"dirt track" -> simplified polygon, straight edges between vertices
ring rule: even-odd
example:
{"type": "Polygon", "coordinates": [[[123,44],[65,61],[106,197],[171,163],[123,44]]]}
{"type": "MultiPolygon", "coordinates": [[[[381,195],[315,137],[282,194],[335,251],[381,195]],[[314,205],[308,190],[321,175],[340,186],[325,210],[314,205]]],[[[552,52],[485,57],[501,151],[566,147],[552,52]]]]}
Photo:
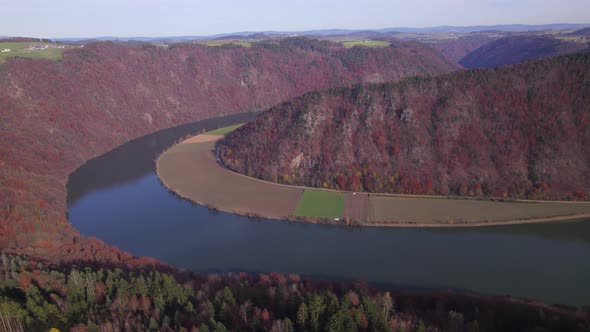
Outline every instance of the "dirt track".
{"type": "MultiPolygon", "coordinates": [[[[294,219],[295,211],[304,187],[282,185],[248,177],[228,170],[217,163],[213,150],[215,141],[222,136],[210,135],[200,135],[188,139],[174,146],[161,155],[157,162],[157,173],[164,184],[177,194],[194,202],[221,210],[244,215],[251,215],[276,219],[294,219]]],[[[427,197],[420,197],[358,193],[346,193],[343,217],[360,222],[361,225],[396,227],[421,226],[428,227],[478,226],[571,220],[590,217],[590,203],[571,204],[567,202],[507,202],[427,197]]]]}

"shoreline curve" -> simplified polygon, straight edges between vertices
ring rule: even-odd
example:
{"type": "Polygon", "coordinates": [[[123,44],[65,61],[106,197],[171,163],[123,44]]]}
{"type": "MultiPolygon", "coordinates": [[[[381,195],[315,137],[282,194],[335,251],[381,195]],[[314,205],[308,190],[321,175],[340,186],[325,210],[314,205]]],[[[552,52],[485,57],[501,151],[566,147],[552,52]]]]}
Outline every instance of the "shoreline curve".
{"type": "Polygon", "coordinates": [[[475,227],[573,221],[590,218],[590,202],[568,201],[529,201],[523,200],[505,201],[485,200],[468,198],[416,195],[370,193],[358,193],[369,197],[369,214],[367,220],[359,220],[347,221],[296,215],[297,206],[305,190],[317,190],[338,193],[344,195],[352,193],[343,191],[295,186],[270,182],[246,176],[228,169],[219,163],[214,151],[215,142],[223,135],[209,135],[205,133],[188,138],[173,145],[161,153],[155,161],[156,172],[160,181],[168,190],[184,199],[209,208],[248,217],[321,224],[346,225],[365,227],[422,227],[426,228],[475,227]],[[490,209],[489,216],[501,213],[499,219],[493,220],[482,218],[480,209],[490,209]],[[451,216],[435,217],[442,210],[451,216]],[[371,221],[369,216],[381,216],[371,221]],[[457,214],[456,209],[466,210],[457,214]],[[521,212],[522,207],[528,211],[521,212]],[[415,217],[416,212],[421,216],[415,217]]]}

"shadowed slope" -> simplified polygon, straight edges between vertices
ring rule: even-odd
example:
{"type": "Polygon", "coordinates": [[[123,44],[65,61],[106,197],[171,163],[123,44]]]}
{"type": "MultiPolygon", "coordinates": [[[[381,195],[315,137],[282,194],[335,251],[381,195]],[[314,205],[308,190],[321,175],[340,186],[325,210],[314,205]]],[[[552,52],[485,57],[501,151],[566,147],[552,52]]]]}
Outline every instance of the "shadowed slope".
{"type": "Polygon", "coordinates": [[[466,68],[488,68],[519,63],[528,60],[577,52],[587,49],[589,46],[587,42],[575,42],[561,39],[551,36],[538,36],[525,35],[521,36],[512,36],[504,38],[485,44],[467,55],[458,62],[466,68]]]}

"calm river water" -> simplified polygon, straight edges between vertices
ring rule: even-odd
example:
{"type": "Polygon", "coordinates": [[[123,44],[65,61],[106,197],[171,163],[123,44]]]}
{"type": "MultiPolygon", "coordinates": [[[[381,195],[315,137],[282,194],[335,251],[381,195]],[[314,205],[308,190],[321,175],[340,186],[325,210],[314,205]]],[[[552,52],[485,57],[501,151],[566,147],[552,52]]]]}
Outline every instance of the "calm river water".
{"type": "Polygon", "coordinates": [[[422,289],[441,288],[464,289],[482,293],[539,299],[551,303],[590,305],[590,220],[565,223],[444,229],[390,228],[350,228],[253,219],[210,210],[179,198],[167,191],[155,175],[154,158],[175,141],[186,135],[245,121],[252,118],[254,114],[243,114],[219,119],[207,120],[162,131],[130,142],[87,163],[70,176],[68,187],[69,221],[84,234],[96,237],[136,255],[150,256],[173,265],[195,271],[232,271],[297,273],[306,276],[344,280],[364,280],[378,284],[422,289]]]}

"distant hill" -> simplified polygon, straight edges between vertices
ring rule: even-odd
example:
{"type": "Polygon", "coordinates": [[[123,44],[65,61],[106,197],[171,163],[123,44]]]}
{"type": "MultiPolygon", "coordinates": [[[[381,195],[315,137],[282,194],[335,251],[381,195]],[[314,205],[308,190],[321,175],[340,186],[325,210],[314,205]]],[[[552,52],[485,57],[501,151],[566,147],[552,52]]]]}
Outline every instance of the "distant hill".
{"type": "Polygon", "coordinates": [[[577,24],[559,23],[557,24],[535,25],[514,24],[504,25],[489,25],[467,26],[442,26],[418,28],[408,28],[402,27],[381,29],[376,31],[385,32],[396,31],[410,33],[431,33],[435,32],[444,33],[465,33],[489,31],[516,32],[553,30],[568,30],[584,28],[590,26],[587,24],[577,24]]]}
{"type": "Polygon", "coordinates": [[[435,42],[433,46],[449,59],[457,63],[467,55],[480,47],[502,37],[496,37],[486,34],[478,34],[476,35],[468,35],[453,39],[442,39],[435,42]]]}
{"type": "Polygon", "coordinates": [[[266,180],[292,184],[358,191],[421,194],[506,197],[540,199],[590,199],[590,54],[577,54],[529,62],[496,69],[461,71],[433,78],[414,78],[395,83],[377,84],[310,93],[271,109],[229,135],[218,144],[218,155],[226,166],[235,171],[266,180]]]}
{"type": "Polygon", "coordinates": [[[560,30],[572,30],[584,28],[590,26],[589,24],[580,24],[558,23],[560,24],[532,25],[515,24],[509,25],[471,26],[445,26],[414,28],[410,27],[395,27],[379,29],[327,29],[296,31],[246,31],[225,33],[210,35],[165,36],[152,37],[142,36],[130,36],[126,37],[106,36],[99,37],[55,38],[56,41],[65,42],[76,42],[88,40],[115,41],[181,41],[213,39],[230,36],[234,38],[237,36],[247,36],[260,33],[269,35],[302,36],[324,36],[343,35],[368,32],[387,33],[387,34],[395,32],[404,33],[466,33],[486,31],[520,32],[529,31],[560,30]]]}
{"type": "Polygon", "coordinates": [[[49,39],[33,38],[25,37],[0,37],[0,42],[38,42],[51,43],[53,42],[49,39]]]}
{"type": "Polygon", "coordinates": [[[590,37],[590,27],[582,29],[581,29],[569,34],[571,36],[577,36],[586,37],[590,37]]]}
{"type": "Polygon", "coordinates": [[[575,42],[561,39],[547,35],[520,35],[516,36],[510,36],[485,44],[464,57],[458,63],[467,68],[488,68],[518,63],[523,61],[545,57],[578,52],[586,49],[590,46],[586,43],[575,42]]]}

